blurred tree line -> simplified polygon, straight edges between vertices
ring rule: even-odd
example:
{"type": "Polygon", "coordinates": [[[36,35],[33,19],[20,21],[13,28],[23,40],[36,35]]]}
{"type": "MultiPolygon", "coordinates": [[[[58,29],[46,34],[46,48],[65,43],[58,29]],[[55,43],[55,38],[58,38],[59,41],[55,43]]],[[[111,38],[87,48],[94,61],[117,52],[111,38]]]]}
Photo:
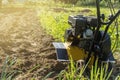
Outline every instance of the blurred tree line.
{"type": "Polygon", "coordinates": [[[2,4],[14,2],[14,0],[0,0],[0,6],[2,6],[2,4]]]}
{"type": "MultiPolygon", "coordinates": [[[[95,0],[54,0],[55,2],[61,2],[66,4],[74,4],[74,5],[78,5],[78,6],[94,6],[96,2],[95,0]]],[[[111,2],[113,2],[114,4],[118,4],[118,5],[120,4],[120,0],[111,0],[111,2]]],[[[105,1],[108,1],[108,0],[101,0],[102,5],[105,5],[106,4],[105,1]]],[[[110,0],[109,1],[110,1],[110,0]]]]}
{"type": "Polygon", "coordinates": [[[0,9],[2,5],[2,0],[0,0],[0,9]]]}

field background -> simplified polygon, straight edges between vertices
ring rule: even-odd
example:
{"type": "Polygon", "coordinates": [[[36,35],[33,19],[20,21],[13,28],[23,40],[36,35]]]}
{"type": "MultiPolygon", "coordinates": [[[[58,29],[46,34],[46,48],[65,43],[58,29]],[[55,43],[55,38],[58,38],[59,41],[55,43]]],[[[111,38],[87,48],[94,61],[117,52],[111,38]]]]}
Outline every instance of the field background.
{"type": "MultiPolygon", "coordinates": [[[[1,77],[0,80],[13,80],[11,79],[18,80],[45,80],[49,76],[48,80],[55,80],[58,76],[59,73],[66,67],[66,63],[58,62],[56,59],[55,51],[52,42],[57,41],[64,41],[64,36],[63,38],[64,32],[65,30],[70,27],[68,24],[68,16],[71,15],[83,14],[87,16],[88,15],[96,15],[95,1],[93,0],[42,0],[0,0],[0,73],[1,77]]],[[[120,52],[119,54],[120,49],[120,45],[118,43],[118,47],[113,54],[118,62],[116,66],[117,68],[114,74],[120,74],[120,52]]],[[[107,4],[104,0],[101,3],[102,8],[101,9],[101,13],[103,13],[108,17],[110,12],[109,7],[108,9],[107,4]]],[[[120,6],[119,0],[113,0],[113,6],[115,7],[115,11],[119,10],[120,6]]],[[[112,42],[112,47],[114,43],[116,38],[115,37],[116,30],[115,29],[113,33],[111,36],[112,42]]],[[[109,28],[109,32],[110,34],[114,26],[114,24],[109,28]]],[[[78,79],[71,78],[71,80],[76,80],[78,79]]],[[[119,24],[117,25],[120,25],[120,20],[118,20],[119,24]]],[[[113,77],[115,79],[117,75],[113,77]]],[[[103,28],[101,29],[104,29],[104,25],[103,28]]],[[[101,80],[103,79],[98,79],[101,80]]]]}

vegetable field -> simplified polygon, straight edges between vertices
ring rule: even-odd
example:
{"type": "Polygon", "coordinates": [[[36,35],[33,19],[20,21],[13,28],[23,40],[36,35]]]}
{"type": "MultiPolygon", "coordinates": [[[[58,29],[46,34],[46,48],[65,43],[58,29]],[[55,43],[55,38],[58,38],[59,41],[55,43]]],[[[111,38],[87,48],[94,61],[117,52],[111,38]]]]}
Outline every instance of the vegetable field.
{"type": "MultiPolygon", "coordinates": [[[[90,15],[95,15],[96,17],[96,8],[93,6],[78,6],[82,4],[76,3],[75,6],[74,1],[72,4],[67,2],[60,2],[56,0],[35,0],[37,1],[32,0],[20,2],[15,2],[11,0],[11,2],[4,2],[5,0],[2,1],[5,3],[0,2],[0,80],[110,80],[120,80],[120,49],[119,45],[118,43],[118,48],[115,50],[114,55],[117,62],[114,69],[107,74],[106,70],[103,68],[101,69],[96,66],[92,68],[91,73],[89,77],[84,75],[84,71],[87,65],[84,66],[82,70],[78,70],[74,63],[71,59],[70,63],[66,62],[60,62],[56,60],[56,53],[54,48],[52,44],[55,41],[64,42],[64,33],[66,29],[70,27],[70,25],[68,25],[68,15],[84,14],[85,16],[90,15]]],[[[109,10],[107,7],[103,7],[101,11],[107,15],[105,16],[109,16],[109,10]]],[[[116,39],[115,34],[111,34],[112,42],[112,46],[114,45],[115,39],[116,39]]],[[[109,33],[111,33],[113,28],[114,24],[109,28],[109,33]]],[[[118,7],[114,9],[116,12],[119,8],[118,7]]],[[[120,25],[120,21],[118,17],[119,26],[120,25]]],[[[101,29],[104,29],[104,25],[103,28],[101,29]]],[[[112,33],[115,33],[115,29],[114,32],[112,33]]]]}

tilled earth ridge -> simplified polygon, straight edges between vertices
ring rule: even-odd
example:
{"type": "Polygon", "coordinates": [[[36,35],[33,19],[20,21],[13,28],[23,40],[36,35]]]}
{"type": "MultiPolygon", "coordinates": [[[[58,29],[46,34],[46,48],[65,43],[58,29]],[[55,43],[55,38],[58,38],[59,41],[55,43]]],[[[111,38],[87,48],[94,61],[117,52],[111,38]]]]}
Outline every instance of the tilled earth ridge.
{"type": "Polygon", "coordinates": [[[4,12],[0,12],[0,72],[2,71],[1,69],[2,65],[5,60],[6,56],[8,56],[13,59],[14,58],[16,58],[16,62],[13,68],[14,70],[18,70],[20,72],[16,74],[15,78],[17,78],[14,80],[29,80],[33,78],[37,79],[35,80],[40,80],[44,77],[50,72],[54,72],[54,73],[51,77],[57,76],[56,75],[58,72],[64,68],[64,65],[61,63],[56,61],[56,57],[54,47],[53,49],[52,42],[54,41],[53,37],[45,33],[44,28],[43,30],[40,26],[40,23],[35,10],[28,9],[24,9],[18,10],[16,8],[14,12],[14,10],[4,9],[4,12]],[[10,10],[10,14],[9,12],[10,10]]]}

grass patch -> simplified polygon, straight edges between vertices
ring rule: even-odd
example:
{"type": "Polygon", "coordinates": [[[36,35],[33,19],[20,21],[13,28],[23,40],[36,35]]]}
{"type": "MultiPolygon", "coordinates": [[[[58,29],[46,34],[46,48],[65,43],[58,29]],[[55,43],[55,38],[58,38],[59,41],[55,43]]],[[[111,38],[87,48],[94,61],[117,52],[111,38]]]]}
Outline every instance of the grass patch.
{"type": "Polygon", "coordinates": [[[4,62],[2,67],[2,71],[0,76],[0,80],[12,80],[14,76],[18,71],[17,70],[13,70],[12,67],[15,63],[16,61],[16,59],[11,59],[8,57],[7,56],[4,62]]]}
{"type": "Polygon", "coordinates": [[[42,14],[40,14],[40,19],[41,25],[42,25],[45,30],[46,28],[47,33],[55,36],[54,37],[54,38],[59,39],[62,41],[64,40],[63,37],[64,32],[66,28],[68,28],[67,18],[69,14],[70,13],[66,13],[60,12],[61,13],[56,13],[49,11],[46,13],[47,12],[42,12],[42,14]]]}
{"type": "Polygon", "coordinates": [[[98,61],[95,62],[95,66],[92,66],[92,69],[88,71],[88,67],[89,61],[85,66],[84,64],[81,68],[77,65],[79,64],[76,64],[72,59],[70,62],[70,65],[69,65],[67,70],[65,70],[61,71],[61,72],[58,76],[58,80],[109,80],[112,73],[112,71],[111,69],[109,73],[108,70],[108,65],[107,64],[105,65],[98,66],[98,61]]]}

